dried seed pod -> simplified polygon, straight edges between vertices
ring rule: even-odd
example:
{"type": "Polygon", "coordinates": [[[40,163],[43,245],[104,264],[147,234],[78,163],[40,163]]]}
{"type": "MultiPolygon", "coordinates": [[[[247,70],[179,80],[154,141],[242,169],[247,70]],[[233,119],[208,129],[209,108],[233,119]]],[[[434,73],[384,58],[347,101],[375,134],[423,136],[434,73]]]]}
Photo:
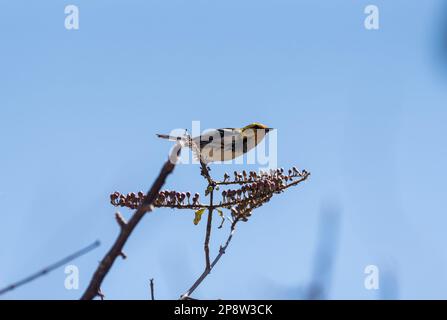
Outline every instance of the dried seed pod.
{"type": "Polygon", "coordinates": [[[195,193],[194,197],[193,198],[193,204],[197,204],[200,196],[199,193],[195,193]]]}
{"type": "Polygon", "coordinates": [[[186,192],[186,195],[188,204],[190,204],[190,200],[191,194],[188,190],[188,192],[186,192]]]}
{"type": "Polygon", "coordinates": [[[183,204],[186,198],[186,193],[184,192],[183,191],[180,195],[180,203],[183,204]]]}
{"type": "Polygon", "coordinates": [[[120,194],[118,192],[114,192],[114,193],[110,195],[110,198],[111,204],[115,206],[119,204],[119,201],[117,201],[119,197],[120,194]]]}

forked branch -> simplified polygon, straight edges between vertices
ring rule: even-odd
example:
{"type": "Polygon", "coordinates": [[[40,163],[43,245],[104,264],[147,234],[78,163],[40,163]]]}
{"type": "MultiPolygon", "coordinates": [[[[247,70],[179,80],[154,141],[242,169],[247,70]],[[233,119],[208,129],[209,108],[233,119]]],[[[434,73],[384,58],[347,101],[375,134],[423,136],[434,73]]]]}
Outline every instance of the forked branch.
{"type": "Polygon", "coordinates": [[[240,220],[241,219],[237,218],[232,221],[232,222],[229,235],[226,240],[225,244],[219,248],[219,252],[210,265],[209,268],[206,268],[196,281],[193,284],[185,293],[181,295],[180,300],[186,300],[190,299],[190,296],[205,279],[210,273],[211,271],[218,262],[225,252],[233,237],[235,230],[236,225],[240,220]]]}

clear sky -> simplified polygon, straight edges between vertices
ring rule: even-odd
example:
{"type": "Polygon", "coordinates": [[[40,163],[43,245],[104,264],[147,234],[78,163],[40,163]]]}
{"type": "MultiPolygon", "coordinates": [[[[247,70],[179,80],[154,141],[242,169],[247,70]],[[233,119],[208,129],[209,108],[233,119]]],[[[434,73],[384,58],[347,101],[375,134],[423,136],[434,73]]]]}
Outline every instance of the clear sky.
{"type": "MultiPolygon", "coordinates": [[[[314,277],[327,288],[327,298],[447,298],[446,203],[447,72],[441,45],[446,36],[447,8],[442,1],[356,1],[238,0],[45,1],[3,0],[0,4],[0,188],[1,215],[0,232],[0,288],[100,238],[102,246],[74,262],[80,273],[80,290],[66,290],[64,267],[0,298],[76,299],[81,295],[97,265],[119,232],[108,196],[113,191],[129,192],[148,189],[166,157],[170,144],[155,137],[155,133],[167,133],[174,128],[190,128],[192,120],[200,121],[202,128],[239,127],[255,121],[277,128],[279,167],[296,166],[312,171],[309,181],[277,197],[254,213],[251,221],[240,225],[227,253],[194,296],[201,299],[300,298],[314,277]],[[376,4],[380,11],[380,30],[364,29],[364,7],[369,4],[376,4]],[[64,8],[73,3],[80,9],[80,30],[66,30],[64,8]],[[364,268],[375,264],[380,270],[380,290],[366,290],[364,268]],[[320,266],[316,254],[322,242],[334,260],[331,268],[320,266]],[[337,212],[338,221],[321,214],[329,210],[337,212]]],[[[125,247],[128,260],[118,260],[101,287],[108,299],[149,299],[149,278],[155,278],[156,298],[175,299],[189,287],[204,268],[203,244],[205,223],[193,225],[193,212],[159,209],[145,217],[125,247]]],[[[197,165],[182,165],[169,179],[166,188],[194,192],[205,188],[197,165]]],[[[213,230],[211,252],[216,253],[229,229],[213,230]]],[[[213,168],[215,174],[246,167],[232,166],[213,168]]],[[[131,212],[121,211],[127,219],[131,212]]]]}

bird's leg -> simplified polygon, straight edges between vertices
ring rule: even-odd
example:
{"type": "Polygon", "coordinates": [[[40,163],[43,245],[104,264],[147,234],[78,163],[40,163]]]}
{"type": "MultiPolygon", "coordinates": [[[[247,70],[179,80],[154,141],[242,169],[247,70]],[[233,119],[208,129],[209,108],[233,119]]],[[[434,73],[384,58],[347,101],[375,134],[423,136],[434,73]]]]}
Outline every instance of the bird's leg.
{"type": "Polygon", "coordinates": [[[208,187],[214,187],[216,184],[211,177],[209,172],[210,170],[210,169],[206,164],[201,161],[200,160],[201,170],[201,175],[206,179],[208,183],[208,187]]]}

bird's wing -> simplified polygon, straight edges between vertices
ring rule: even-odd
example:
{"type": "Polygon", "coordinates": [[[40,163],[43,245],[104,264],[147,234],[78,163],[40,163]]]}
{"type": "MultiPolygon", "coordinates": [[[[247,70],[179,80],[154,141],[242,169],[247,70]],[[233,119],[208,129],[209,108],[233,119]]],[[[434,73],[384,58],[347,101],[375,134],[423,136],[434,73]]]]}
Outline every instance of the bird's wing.
{"type": "Polygon", "coordinates": [[[199,143],[201,149],[205,147],[219,148],[223,148],[227,147],[236,139],[240,137],[240,130],[232,128],[223,128],[221,129],[211,130],[205,133],[198,137],[194,138],[195,142],[199,143]]]}

